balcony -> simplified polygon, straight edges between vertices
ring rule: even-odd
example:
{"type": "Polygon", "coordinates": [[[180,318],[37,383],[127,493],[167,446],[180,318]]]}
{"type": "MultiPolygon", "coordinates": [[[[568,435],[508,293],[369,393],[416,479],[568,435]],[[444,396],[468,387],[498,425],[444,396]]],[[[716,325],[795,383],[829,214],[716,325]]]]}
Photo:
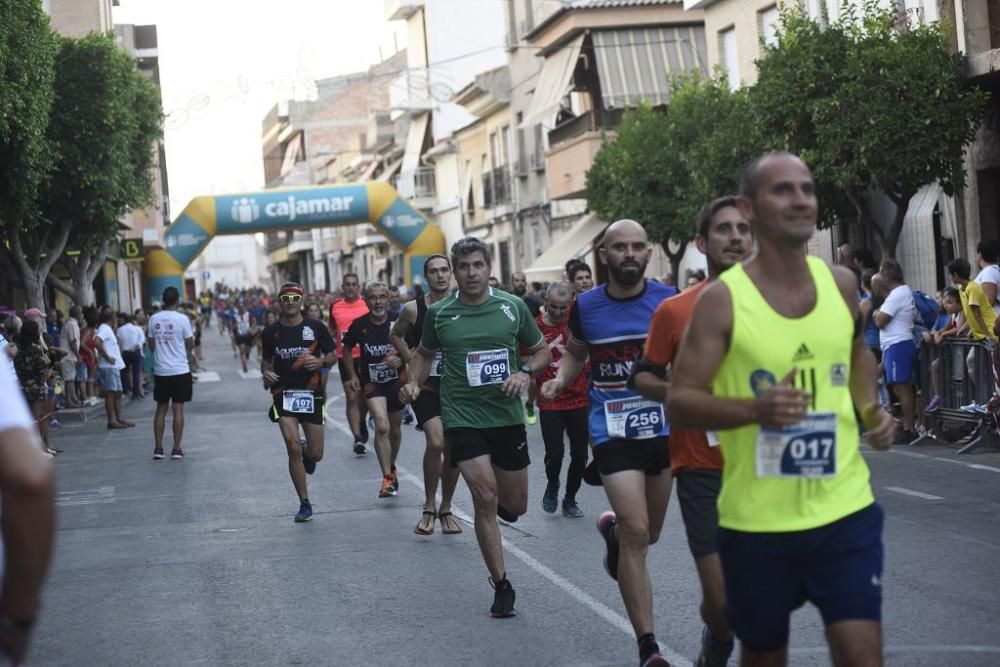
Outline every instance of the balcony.
{"type": "Polygon", "coordinates": [[[429,210],[433,208],[436,200],[436,188],[435,173],[432,168],[421,167],[414,170],[401,172],[395,179],[394,184],[401,196],[409,200],[412,205],[419,209],[429,210]]]}
{"type": "Polygon", "coordinates": [[[512,188],[507,166],[500,166],[487,173],[482,175],[483,191],[483,209],[493,209],[510,203],[512,199],[512,188]]]}
{"type": "Polygon", "coordinates": [[[407,20],[417,12],[424,7],[424,0],[385,0],[385,10],[386,20],[407,20]]]}
{"type": "Polygon", "coordinates": [[[605,139],[605,134],[613,137],[613,129],[620,123],[622,115],[621,110],[610,111],[588,112],[563,123],[549,132],[549,143],[551,147],[547,154],[547,176],[550,198],[554,200],[563,199],[586,197],[586,175],[605,139]]]}

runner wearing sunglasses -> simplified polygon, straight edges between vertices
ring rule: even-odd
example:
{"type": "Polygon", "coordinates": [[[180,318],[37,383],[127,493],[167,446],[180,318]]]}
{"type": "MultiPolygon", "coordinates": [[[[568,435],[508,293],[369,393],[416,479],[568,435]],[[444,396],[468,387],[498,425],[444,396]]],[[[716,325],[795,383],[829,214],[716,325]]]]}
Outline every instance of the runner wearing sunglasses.
{"type": "Polygon", "coordinates": [[[262,334],[262,373],[264,384],[272,393],[273,404],[269,412],[271,419],[278,424],[287,450],[289,472],[300,502],[300,508],[295,517],[296,523],[310,520],[313,512],[308,496],[306,474],[313,474],[317,461],[322,460],[324,445],[325,403],[320,369],[332,367],[337,358],[335,343],[322,321],[302,317],[303,288],[295,283],[286,283],[279,289],[280,318],[278,323],[267,327],[262,334]],[[304,441],[300,438],[299,425],[306,436],[304,441]]]}

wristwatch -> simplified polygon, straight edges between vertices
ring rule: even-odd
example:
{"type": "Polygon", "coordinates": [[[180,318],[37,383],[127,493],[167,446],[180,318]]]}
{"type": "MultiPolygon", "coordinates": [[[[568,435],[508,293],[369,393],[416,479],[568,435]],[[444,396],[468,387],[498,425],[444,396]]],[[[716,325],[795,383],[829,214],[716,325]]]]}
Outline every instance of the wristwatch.
{"type": "Polygon", "coordinates": [[[526,362],[520,366],[520,371],[529,375],[529,377],[533,377],[533,370],[530,363],[526,362]]]}

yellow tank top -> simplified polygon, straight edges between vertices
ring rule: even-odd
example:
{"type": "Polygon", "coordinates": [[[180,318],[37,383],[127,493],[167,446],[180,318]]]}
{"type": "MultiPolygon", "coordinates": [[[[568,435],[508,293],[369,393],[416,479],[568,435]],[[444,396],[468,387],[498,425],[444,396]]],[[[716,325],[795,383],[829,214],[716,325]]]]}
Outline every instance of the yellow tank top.
{"type": "Polygon", "coordinates": [[[754,424],[719,433],[724,461],[723,482],[718,504],[720,527],[749,532],[780,532],[804,530],[826,525],[874,503],[867,466],[859,451],[859,430],[849,390],[854,322],[830,268],[819,258],[806,258],[818,297],[814,309],[803,318],[789,319],[772,310],[741,265],[734,266],[720,277],[732,294],[733,328],[731,344],[712,385],[716,396],[731,398],[754,398],[785,377],[792,368],[797,368],[794,385],[811,393],[812,403],[803,422],[788,430],[766,430],[754,424]]]}

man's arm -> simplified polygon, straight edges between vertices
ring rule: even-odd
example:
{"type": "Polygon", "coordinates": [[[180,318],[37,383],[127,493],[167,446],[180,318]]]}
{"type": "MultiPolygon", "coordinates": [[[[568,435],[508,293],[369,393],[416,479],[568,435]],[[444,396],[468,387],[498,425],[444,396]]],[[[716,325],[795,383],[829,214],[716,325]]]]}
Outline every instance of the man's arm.
{"type": "Polygon", "coordinates": [[[417,309],[416,301],[411,301],[404,305],[404,306],[394,323],[389,336],[389,341],[396,350],[403,365],[409,364],[411,359],[412,354],[405,340],[415,322],[417,309]]]}
{"type": "Polygon", "coordinates": [[[5,569],[0,597],[0,658],[6,653],[16,665],[23,660],[27,649],[31,626],[39,608],[41,589],[51,558],[55,527],[54,484],[52,466],[42,455],[35,433],[22,427],[0,431],[0,502],[3,508],[0,526],[3,538],[5,569]]]}
{"type": "Polygon", "coordinates": [[[666,369],[644,360],[636,361],[637,369],[632,379],[635,391],[647,399],[662,403],[666,403],[668,396],[669,384],[666,373],[666,369]]]}
{"type": "Polygon", "coordinates": [[[580,341],[571,333],[563,355],[560,359],[559,368],[554,378],[545,382],[541,388],[541,395],[547,400],[551,401],[576,379],[585,367],[588,356],[588,349],[586,343],[580,341]]]}
{"type": "Polygon", "coordinates": [[[504,381],[502,389],[507,396],[518,396],[532,384],[532,378],[550,365],[551,361],[551,352],[543,336],[539,332],[540,338],[536,344],[526,350],[526,354],[530,355],[528,363],[531,373],[526,373],[519,371],[513,373],[504,381]]]}
{"type": "Polygon", "coordinates": [[[102,338],[95,333],[94,335],[95,347],[97,350],[99,355],[109,362],[115,362],[115,359],[108,355],[104,347],[104,342],[102,338]]]}
{"type": "Polygon", "coordinates": [[[799,422],[809,403],[809,394],[790,386],[797,369],[793,368],[777,385],[757,398],[726,398],[713,395],[712,384],[727,352],[732,333],[733,319],[732,298],[725,283],[717,283],[705,289],[700,297],[679,351],[673,361],[673,381],[668,399],[668,407],[672,426],[680,429],[697,430],[724,430],[737,428],[750,424],[760,424],[767,427],[779,427],[799,422]]]}

